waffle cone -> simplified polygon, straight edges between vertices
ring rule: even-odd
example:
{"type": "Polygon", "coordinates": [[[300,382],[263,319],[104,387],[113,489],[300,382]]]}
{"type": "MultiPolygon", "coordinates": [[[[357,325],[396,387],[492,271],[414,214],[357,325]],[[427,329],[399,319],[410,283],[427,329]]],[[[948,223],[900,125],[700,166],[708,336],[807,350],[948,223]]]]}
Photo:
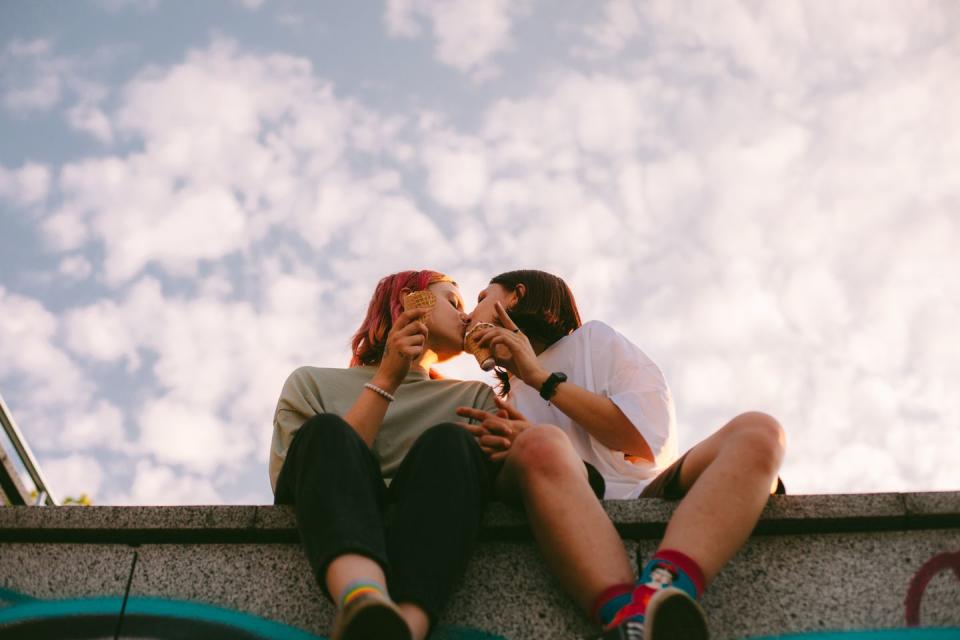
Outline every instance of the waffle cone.
{"type": "MultiPolygon", "coordinates": [[[[403,306],[405,311],[417,308],[433,308],[437,300],[435,294],[428,290],[421,290],[409,294],[403,298],[403,306]]],[[[428,312],[423,318],[424,323],[428,319],[430,314],[428,312]]]]}

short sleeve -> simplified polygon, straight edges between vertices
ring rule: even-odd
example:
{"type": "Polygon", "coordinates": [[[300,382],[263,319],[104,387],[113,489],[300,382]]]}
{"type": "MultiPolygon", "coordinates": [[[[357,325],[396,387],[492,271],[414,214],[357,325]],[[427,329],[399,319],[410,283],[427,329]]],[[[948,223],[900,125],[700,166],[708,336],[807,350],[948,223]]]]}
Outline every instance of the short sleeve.
{"type": "Polygon", "coordinates": [[[592,356],[595,389],[612,400],[644,438],[652,451],[659,466],[676,456],[675,409],[671,392],[659,367],[639,348],[608,325],[593,320],[590,324],[590,349],[592,356]]]}
{"type": "Polygon", "coordinates": [[[302,367],[292,372],[285,382],[275,411],[274,422],[276,426],[290,433],[297,430],[304,422],[315,415],[325,412],[317,387],[307,368],[302,367]]]}
{"type": "Polygon", "coordinates": [[[314,381],[306,367],[301,367],[290,374],[284,384],[274,415],[274,426],[268,467],[272,489],[276,492],[276,481],[295,433],[309,418],[319,413],[324,413],[324,408],[314,381]]]}

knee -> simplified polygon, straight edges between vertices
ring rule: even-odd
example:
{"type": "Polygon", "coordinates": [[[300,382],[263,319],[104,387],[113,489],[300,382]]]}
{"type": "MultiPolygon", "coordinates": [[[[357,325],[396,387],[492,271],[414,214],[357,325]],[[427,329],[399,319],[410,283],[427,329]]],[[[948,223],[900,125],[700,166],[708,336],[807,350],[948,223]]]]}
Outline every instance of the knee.
{"type": "Polygon", "coordinates": [[[786,438],[782,425],[773,417],[763,412],[751,411],[736,416],[726,427],[730,435],[731,442],[735,443],[744,459],[748,463],[752,462],[763,466],[769,466],[778,469],[784,455],[786,438]]]}
{"type": "Polygon", "coordinates": [[[314,416],[304,422],[296,436],[302,443],[300,449],[311,449],[318,446],[327,448],[338,446],[338,444],[354,444],[359,443],[365,445],[356,432],[343,418],[335,414],[323,413],[314,416]]]}
{"type": "Polygon", "coordinates": [[[550,425],[538,425],[527,429],[516,437],[511,447],[507,461],[516,471],[522,482],[535,482],[539,480],[554,480],[565,475],[578,474],[585,477],[586,471],[582,461],[576,453],[568,437],[560,428],[550,425]]]}

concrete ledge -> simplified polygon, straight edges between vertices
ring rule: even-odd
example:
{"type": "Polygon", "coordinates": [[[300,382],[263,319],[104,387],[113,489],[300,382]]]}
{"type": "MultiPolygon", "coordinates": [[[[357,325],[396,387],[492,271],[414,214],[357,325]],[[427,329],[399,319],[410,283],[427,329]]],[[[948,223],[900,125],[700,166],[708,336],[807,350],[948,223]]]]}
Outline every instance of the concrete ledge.
{"type": "MultiPolygon", "coordinates": [[[[317,585],[299,543],[292,509],[272,506],[194,506],[188,507],[0,507],[0,586],[41,598],[133,595],[197,601],[251,613],[323,635],[328,631],[334,612],[317,585]]],[[[715,640],[832,629],[898,628],[904,626],[904,598],[911,580],[931,558],[960,552],[960,491],[939,493],[772,496],[754,534],[708,589],[702,602],[715,640]]],[[[485,630],[513,640],[548,637],[560,640],[589,638],[595,629],[548,572],[532,541],[522,511],[495,503],[484,518],[483,537],[441,622],[485,630]]],[[[677,503],[659,500],[608,501],[603,506],[617,525],[632,563],[641,562],[652,554],[677,503]]],[[[929,583],[920,618],[924,625],[960,627],[960,583],[946,570],[929,583]]]]}
{"type": "MultiPolygon", "coordinates": [[[[120,543],[125,544],[169,543],[289,543],[298,541],[293,512],[289,506],[259,506],[91,507],[40,508],[19,506],[0,508],[0,542],[120,543]]],[[[755,535],[816,534],[931,529],[960,527],[960,492],[934,492],[930,493],[900,493],[772,496],[755,531],[755,535]]],[[[606,501],[603,506],[624,538],[640,540],[659,538],[677,505],[675,501],[646,499],[625,501],[606,501]]],[[[495,502],[489,509],[484,519],[482,539],[490,541],[522,541],[531,539],[522,510],[495,502]]]]}

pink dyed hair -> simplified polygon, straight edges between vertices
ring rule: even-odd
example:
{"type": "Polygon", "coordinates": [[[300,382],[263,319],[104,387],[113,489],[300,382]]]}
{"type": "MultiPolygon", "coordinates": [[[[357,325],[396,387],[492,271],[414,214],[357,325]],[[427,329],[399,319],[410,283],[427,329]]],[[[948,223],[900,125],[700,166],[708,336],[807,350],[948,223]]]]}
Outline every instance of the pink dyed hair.
{"type": "Polygon", "coordinates": [[[456,284],[450,277],[439,272],[428,270],[420,271],[404,271],[387,276],[379,281],[370,302],[363,322],[352,338],[352,356],[349,367],[378,364],[382,357],[387,337],[397,318],[403,311],[401,290],[419,291],[427,289],[429,285],[439,282],[450,282],[456,284]]]}

